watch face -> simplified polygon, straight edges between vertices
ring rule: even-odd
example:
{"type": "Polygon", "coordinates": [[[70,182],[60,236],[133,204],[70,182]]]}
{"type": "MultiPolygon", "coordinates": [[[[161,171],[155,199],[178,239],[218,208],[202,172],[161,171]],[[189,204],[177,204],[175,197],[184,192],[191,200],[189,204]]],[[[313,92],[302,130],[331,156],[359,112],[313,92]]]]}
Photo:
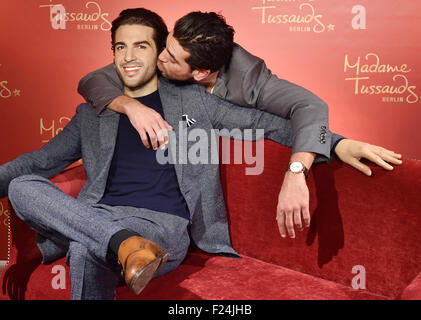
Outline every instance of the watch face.
{"type": "Polygon", "coordinates": [[[290,166],[290,170],[295,173],[301,172],[303,169],[303,165],[299,162],[292,162],[290,166]]]}

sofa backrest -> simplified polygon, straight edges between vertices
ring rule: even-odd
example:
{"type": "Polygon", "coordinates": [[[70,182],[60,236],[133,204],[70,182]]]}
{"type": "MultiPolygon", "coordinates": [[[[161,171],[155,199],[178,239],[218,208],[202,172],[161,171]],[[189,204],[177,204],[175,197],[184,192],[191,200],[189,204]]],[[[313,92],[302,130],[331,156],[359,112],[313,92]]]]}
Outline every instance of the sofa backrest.
{"type": "Polygon", "coordinates": [[[266,140],[264,149],[265,157],[264,170],[261,175],[245,176],[245,165],[221,165],[221,172],[228,212],[233,246],[239,253],[309,274],[317,276],[357,288],[362,288],[364,280],[366,290],[398,299],[402,291],[421,272],[421,161],[404,159],[403,164],[390,171],[366,162],[372,170],[374,176],[368,177],[336,158],[329,164],[314,164],[307,182],[310,192],[310,210],[312,218],[310,227],[301,232],[296,231],[296,239],[284,239],[280,236],[275,218],[278,196],[291,152],[290,149],[266,140]]]}

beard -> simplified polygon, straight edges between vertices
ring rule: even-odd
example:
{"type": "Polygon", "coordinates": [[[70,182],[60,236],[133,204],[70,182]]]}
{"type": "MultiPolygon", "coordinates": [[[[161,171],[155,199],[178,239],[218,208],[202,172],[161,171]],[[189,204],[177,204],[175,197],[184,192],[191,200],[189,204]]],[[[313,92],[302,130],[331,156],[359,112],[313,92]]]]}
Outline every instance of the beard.
{"type": "Polygon", "coordinates": [[[131,91],[139,89],[145,86],[151,82],[157,74],[156,66],[152,67],[145,67],[142,63],[142,65],[137,64],[138,67],[139,65],[141,69],[131,74],[127,74],[124,70],[124,67],[130,67],[130,65],[125,65],[115,66],[116,71],[120,79],[123,83],[125,88],[131,91]]]}

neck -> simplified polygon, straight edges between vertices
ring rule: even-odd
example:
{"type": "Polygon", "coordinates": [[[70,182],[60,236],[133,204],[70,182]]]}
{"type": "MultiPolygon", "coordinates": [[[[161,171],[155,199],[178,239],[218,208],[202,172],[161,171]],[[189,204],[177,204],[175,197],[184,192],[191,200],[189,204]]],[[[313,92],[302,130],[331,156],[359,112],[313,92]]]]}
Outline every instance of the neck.
{"type": "Polygon", "coordinates": [[[212,88],[215,86],[219,73],[219,71],[215,71],[207,76],[207,77],[197,82],[205,87],[207,92],[210,93],[211,93],[212,88]]]}
{"type": "Polygon", "coordinates": [[[126,86],[125,85],[124,91],[125,95],[126,95],[132,98],[136,98],[148,95],[154,92],[158,89],[158,76],[156,75],[146,83],[143,84],[138,87],[130,88],[126,86]]]}

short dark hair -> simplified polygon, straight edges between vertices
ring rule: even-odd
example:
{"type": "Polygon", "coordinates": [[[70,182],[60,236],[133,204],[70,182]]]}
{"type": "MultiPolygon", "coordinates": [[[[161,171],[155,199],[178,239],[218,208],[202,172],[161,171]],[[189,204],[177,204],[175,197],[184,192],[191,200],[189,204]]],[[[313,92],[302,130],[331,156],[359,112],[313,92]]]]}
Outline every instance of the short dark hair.
{"type": "Polygon", "coordinates": [[[196,11],[188,14],[178,20],[175,25],[173,35],[183,48],[190,53],[190,57],[185,61],[190,65],[191,69],[208,70],[214,72],[220,69],[223,65],[227,63],[231,57],[234,44],[233,39],[235,30],[227,24],[223,16],[214,12],[204,12],[196,11]]]}
{"type": "Polygon", "coordinates": [[[130,25],[137,24],[150,27],[154,29],[154,40],[159,54],[165,47],[168,34],[168,30],[166,25],[162,18],[157,14],[149,10],[142,8],[135,8],[133,9],[129,9],[123,10],[120,14],[112,23],[111,33],[112,41],[112,49],[114,52],[115,36],[116,32],[119,27],[123,25],[130,25]]]}

